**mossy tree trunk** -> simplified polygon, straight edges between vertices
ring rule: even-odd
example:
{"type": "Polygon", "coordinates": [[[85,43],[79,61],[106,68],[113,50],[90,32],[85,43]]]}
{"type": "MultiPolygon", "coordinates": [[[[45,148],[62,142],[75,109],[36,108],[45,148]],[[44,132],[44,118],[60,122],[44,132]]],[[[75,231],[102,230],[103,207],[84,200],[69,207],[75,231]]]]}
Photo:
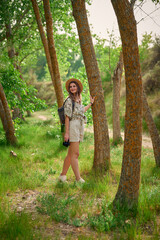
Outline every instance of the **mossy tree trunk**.
{"type": "Polygon", "coordinates": [[[0,100],[2,104],[1,105],[2,108],[0,109],[2,110],[0,115],[1,117],[4,128],[6,135],[7,142],[13,145],[14,145],[18,142],[17,141],[15,134],[15,131],[13,123],[11,116],[10,111],[6,97],[1,83],[0,84],[0,100]],[[3,117],[2,119],[2,115],[3,113],[3,117]],[[7,122],[4,123],[4,121],[5,121],[7,122]],[[5,127],[4,125],[5,124],[5,127]]]}
{"type": "Polygon", "coordinates": [[[121,51],[120,55],[119,60],[115,69],[113,76],[113,108],[112,106],[113,110],[113,144],[118,143],[122,141],[120,125],[119,109],[120,97],[120,93],[121,79],[123,71],[123,55],[121,51]]]}
{"type": "Polygon", "coordinates": [[[72,5],[73,9],[73,15],[76,22],[80,43],[82,53],[84,61],[88,79],[90,92],[93,98],[95,96],[95,101],[92,108],[94,127],[94,159],[93,168],[96,170],[100,170],[109,169],[110,163],[110,151],[109,138],[108,129],[105,106],[103,89],[102,88],[102,83],[98,66],[94,49],[92,39],[88,22],[86,10],[85,5],[85,0],[71,0],[72,5]]]}
{"type": "Polygon", "coordinates": [[[139,51],[138,47],[137,34],[136,23],[134,15],[132,6],[128,0],[111,0],[118,22],[122,43],[124,66],[125,71],[126,87],[126,103],[125,126],[125,132],[124,147],[122,167],[120,180],[118,190],[113,203],[115,206],[118,201],[121,206],[127,205],[130,208],[137,207],[139,192],[140,179],[141,157],[142,133],[142,83],[140,66],[139,57],[139,51]]]}

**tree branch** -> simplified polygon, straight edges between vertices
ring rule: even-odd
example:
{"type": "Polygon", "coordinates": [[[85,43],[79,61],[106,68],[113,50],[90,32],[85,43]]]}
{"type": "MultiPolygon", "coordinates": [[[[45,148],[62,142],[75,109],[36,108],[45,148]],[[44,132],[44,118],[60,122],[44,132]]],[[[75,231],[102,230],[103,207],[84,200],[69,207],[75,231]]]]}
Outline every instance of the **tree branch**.
{"type": "Polygon", "coordinates": [[[37,51],[42,49],[42,47],[40,48],[35,49],[35,51],[30,52],[22,58],[19,62],[20,65],[24,60],[25,59],[30,55],[36,52],[37,52],[37,51]]]}
{"type": "Polygon", "coordinates": [[[146,16],[140,20],[137,24],[139,23],[143,20],[148,17],[151,19],[152,19],[152,20],[156,25],[160,27],[160,26],[150,15],[159,9],[160,7],[156,9],[149,14],[144,11],[141,7],[138,8],[140,8],[142,12],[146,14],[146,16]]]}
{"type": "Polygon", "coordinates": [[[133,8],[135,4],[136,0],[131,0],[130,3],[131,7],[133,8]]]}
{"type": "Polygon", "coordinates": [[[20,26],[20,24],[22,20],[26,14],[30,9],[30,7],[29,7],[26,9],[25,10],[19,18],[15,25],[13,26],[13,30],[16,31],[20,26]]]}

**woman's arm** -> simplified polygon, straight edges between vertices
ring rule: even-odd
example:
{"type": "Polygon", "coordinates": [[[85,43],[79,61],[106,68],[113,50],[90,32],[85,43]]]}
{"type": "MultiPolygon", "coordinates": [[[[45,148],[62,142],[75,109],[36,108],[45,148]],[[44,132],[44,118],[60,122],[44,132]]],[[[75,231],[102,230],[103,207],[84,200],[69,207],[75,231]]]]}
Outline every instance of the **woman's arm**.
{"type": "Polygon", "coordinates": [[[64,141],[66,141],[67,142],[69,138],[69,118],[66,114],[65,119],[65,130],[64,141]]]}
{"type": "Polygon", "coordinates": [[[93,99],[90,95],[90,103],[86,106],[84,108],[84,112],[85,112],[93,105],[95,98],[94,96],[93,99]]]}
{"type": "Polygon", "coordinates": [[[90,108],[92,104],[90,102],[88,105],[84,107],[84,112],[85,112],[90,108]]]}

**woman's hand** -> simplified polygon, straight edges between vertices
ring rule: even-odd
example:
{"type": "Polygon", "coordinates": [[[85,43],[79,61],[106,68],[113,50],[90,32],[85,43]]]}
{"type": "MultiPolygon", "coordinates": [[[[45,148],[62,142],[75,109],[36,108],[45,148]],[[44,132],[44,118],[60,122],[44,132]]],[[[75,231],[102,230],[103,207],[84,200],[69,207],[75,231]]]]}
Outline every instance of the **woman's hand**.
{"type": "Polygon", "coordinates": [[[85,107],[84,108],[84,112],[85,112],[93,105],[95,98],[94,96],[93,99],[91,95],[90,98],[90,103],[85,107]]]}
{"type": "Polygon", "coordinates": [[[91,105],[93,105],[95,98],[94,96],[93,99],[91,95],[90,97],[90,101],[91,105]]]}
{"type": "Polygon", "coordinates": [[[69,133],[65,133],[64,137],[64,141],[67,142],[68,142],[69,138],[69,133]]]}

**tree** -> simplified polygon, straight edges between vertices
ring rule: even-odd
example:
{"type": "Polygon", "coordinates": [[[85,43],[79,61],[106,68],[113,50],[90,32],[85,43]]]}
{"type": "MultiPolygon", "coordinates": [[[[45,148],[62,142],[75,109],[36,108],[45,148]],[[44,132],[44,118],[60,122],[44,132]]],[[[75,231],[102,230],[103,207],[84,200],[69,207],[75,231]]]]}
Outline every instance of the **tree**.
{"type": "Polygon", "coordinates": [[[7,130],[8,131],[7,127],[7,123],[5,115],[5,113],[2,102],[0,99],[0,117],[2,122],[3,128],[6,134],[7,130]]]}
{"type": "Polygon", "coordinates": [[[102,39],[100,38],[96,35],[94,35],[94,39],[96,42],[94,45],[94,47],[98,64],[102,81],[102,84],[104,91],[108,91],[107,90],[108,87],[110,89],[112,86],[112,77],[114,70],[116,67],[121,49],[118,44],[119,40],[118,38],[114,36],[114,32],[109,33],[109,31],[107,31],[108,34],[107,39],[102,39]]]}
{"type": "Polygon", "coordinates": [[[17,117],[23,117],[24,109],[33,110],[38,109],[35,107],[33,107],[34,102],[37,106],[38,99],[34,98],[36,90],[33,90],[33,87],[27,87],[22,74],[21,68],[21,64],[26,57],[33,51],[33,47],[38,45],[37,37],[38,35],[35,30],[35,23],[34,25],[32,14],[30,14],[30,2],[22,0],[23,1],[17,0],[5,0],[7,1],[2,0],[0,4],[0,22],[2,27],[1,30],[1,38],[0,40],[2,52],[1,57],[2,68],[6,68],[1,71],[1,75],[8,74],[8,77],[0,78],[9,104],[14,110],[12,117],[14,119],[17,117]],[[10,68],[10,63],[12,63],[15,69],[19,71],[19,76],[16,78],[14,74],[11,78],[11,71],[13,74],[14,70],[7,72],[8,65],[10,68]],[[17,100],[12,102],[7,97],[15,95],[13,98],[17,100]],[[7,84],[3,84],[4,78],[7,82],[7,84]],[[11,80],[14,85],[13,85],[7,81],[11,80]],[[27,101],[27,106],[24,102],[27,101]],[[9,58],[6,57],[7,53],[9,58]],[[12,91],[9,94],[9,90],[12,91]],[[30,105],[31,109],[28,109],[30,105]],[[20,77],[22,81],[18,78],[20,77]],[[14,87],[17,86],[17,89],[14,87]]]}
{"type": "Polygon", "coordinates": [[[46,24],[47,34],[48,46],[51,60],[52,68],[55,80],[55,87],[56,95],[58,106],[59,107],[61,107],[63,104],[63,95],[61,81],[60,76],[58,63],[57,58],[54,41],[53,34],[53,27],[52,16],[50,8],[49,0],[43,0],[45,16],[46,24]]]}
{"type": "MultiPolygon", "coordinates": [[[[36,0],[31,0],[32,2],[32,4],[33,8],[37,23],[40,35],[43,45],[46,57],[49,70],[53,85],[55,89],[56,92],[55,78],[54,77],[51,61],[50,55],[49,51],[48,42],[46,38],[42,23],[41,19],[38,5],[36,0]]],[[[60,101],[59,106],[61,103],[60,101]]],[[[62,98],[63,100],[63,97],[62,98]]]]}
{"type": "Polygon", "coordinates": [[[152,142],[156,164],[157,167],[160,167],[160,137],[157,129],[153,119],[152,116],[147,100],[144,90],[143,92],[143,114],[148,127],[152,142]]]}
{"type": "Polygon", "coordinates": [[[125,126],[125,132],[124,147],[122,167],[120,180],[118,190],[114,199],[113,204],[116,205],[118,201],[121,206],[127,205],[128,208],[133,208],[137,206],[139,193],[140,178],[141,156],[142,132],[142,83],[139,56],[137,37],[136,21],[134,16],[132,4],[127,0],[111,0],[117,19],[122,42],[123,56],[125,73],[126,85],[126,103],[125,126]]]}
{"type": "Polygon", "coordinates": [[[104,94],[103,92],[101,79],[99,70],[93,45],[89,26],[86,11],[85,4],[85,0],[71,0],[72,5],[73,9],[73,15],[77,26],[79,37],[81,49],[84,61],[88,79],[90,92],[92,96],[96,96],[94,104],[92,108],[94,127],[94,139],[95,143],[94,158],[93,168],[102,170],[105,169],[109,169],[110,163],[110,150],[108,130],[106,114],[104,99],[104,94]]]}
{"type": "Polygon", "coordinates": [[[122,140],[120,127],[119,110],[120,95],[120,91],[121,79],[123,71],[123,56],[122,52],[120,53],[119,62],[118,61],[117,66],[114,72],[114,74],[112,78],[113,80],[113,144],[116,143],[121,142],[122,140]]]}
{"type": "Polygon", "coordinates": [[[0,105],[1,105],[0,110],[1,111],[0,115],[2,122],[6,135],[7,142],[13,145],[14,145],[18,142],[17,141],[15,134],[15,131],[13,123],[11,116],[10,111],[7,100],[5,94],[3,90],[2,84],[0,82],[0,100],[1,104],[0,105]]]}

